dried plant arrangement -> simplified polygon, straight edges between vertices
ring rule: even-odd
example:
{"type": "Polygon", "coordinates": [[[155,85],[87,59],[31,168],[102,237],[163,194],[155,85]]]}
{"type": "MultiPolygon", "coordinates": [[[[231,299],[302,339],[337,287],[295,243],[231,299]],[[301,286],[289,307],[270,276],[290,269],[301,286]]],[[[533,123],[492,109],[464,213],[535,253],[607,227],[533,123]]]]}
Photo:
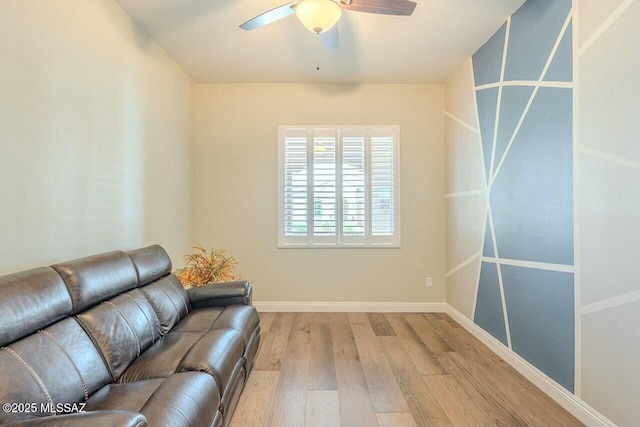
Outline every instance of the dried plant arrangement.
{"type": "Polygon", "coordinates": [[[213,249],[209,252],[201,245],[193,246],[194,252],[185,255],[185,267],[174,272],[185,288],[198,287],[210,284],[244,279],[236,271],[237,260],[232,256],[227,256],[226,250],[218,249],[213,249]]]}

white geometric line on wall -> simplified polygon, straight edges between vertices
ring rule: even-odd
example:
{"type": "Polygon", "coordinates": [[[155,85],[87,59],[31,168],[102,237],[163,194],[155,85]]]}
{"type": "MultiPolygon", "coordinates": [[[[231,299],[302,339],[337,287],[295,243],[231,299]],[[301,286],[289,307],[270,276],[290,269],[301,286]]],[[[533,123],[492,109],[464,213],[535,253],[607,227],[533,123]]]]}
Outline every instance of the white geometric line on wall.
{"type": "Polygon", "coordinates": [[[485,84],[485,85],[476,86],[474,90],[481,90],[500,87],[498,86],[509,87],[519,86],[536,87],[566,88],[574,88],[575,86],[574,82],[548,81],[532,81],[508,81],[485,84]]]}
{"type": "MultiPolygon", "coordinates": [[[[471,79],[471,86],[470,90],[473,95],[473,102],[474,106],[476,123],[480,126],[480,120],[479,116],[477,94],[474,88],[475,76],[473,66],[473,60],[468,61],[470,69],[471,79]]],[[[477,133],[478,137],[477,140],[479,145],[480,151],[480,156],[481,166],[483,171],[482,175],[485,188],[488,188],[489,181],[488,181],[485,170],[485,166],[486,162],[484,158],[484,152],[481,134],[480,134],[479,129],[477,133]]],[[[487,196],[487,205],[488,203],[488,194],[487,196]]]]}
{"type": "Polygon", "coordinates": [[[621,157],[598,150],[582,146],[578,146],[578,150],[582,153],[605,160],[611,162],[615,163],[622,166],[637,170],[640,170],[640,162],[638,162],[621,157]]]}
{"type": "Polygon", "coordinates": [[[506,21],[505,39],[503,45],[503,51],[499,84],[498,87],[498,96],[496,106],[492,146],[490,166],[489,167],[489,177],[491,177],[494,168],[497,140],[502,99],[503,86],[506,63],[510,34],[511,18],[510,16],[506,21]]]}
{"type": "Polygon", "coordinates": [[[573,14],[572,13],[572,9],[570,9],[556,41],[551,51],[547,61],[544,67],[538,80],[543,81],[549,68],[555,57],[555,55],[565,34],[568,27],[571,22],[573,14]]]}
{"type": "Polygon", "coordinates": [[[452,275],[466,266],[482,255],[482,252],[477,252],[449,271],[445,274],[445,278],[450,276],[452,275]]]}
{"type": "MultiPolygon", "coordinates": [[[[478,297],[480,281],[481,272],[482,268],[482,262],[479,262],[477,272],[475,284],[475,289],[473,303],[473,307],[471,319],[473,321],[475,321],[475,316],[478,297]]],[[[486,237],[486,224],[488,220],[489,204],[490,204],[489,195],[487,191],[486,204],[485,202],[484,222],[485,226],[482,232],[482,237],[480,249],[479,253],[482,255],[484,248],[484,244],[486,237]]],[[[481,155],[481,159],[484,168],[484,160],[481,155]]],[[[487,176],[484,173],[483,176],[487,176]]]]}
{"type": "Polygon", "coordinates": [[[445,199],[449,198],[464,197],[479,195],[486,194],[486,189],[476,189],[478,190],[461,191],[463,192],[447,193],[444,195],[445,199]]]}
{"type": "Polygon", "coordinates": [[[554,58],[559,46],[572,18],[572,8],[568,14],[546,62],[538,80],[538,84],[534,89],[517,125],[497,167],[493,173],[489,182],[489,191],[499,172],[519,131],[540,87],[540,83],[543,82],[545,76],[554,58]]]}
{"type": "Polygon", "coordinates": [[[498,174],[501,169],[504,162],[523,123],[530,108],[533,102],[538,91],[539,87],[535,87],[523,112],[506,147],[504,152],[490,180],[489,185],[489,192],[498,174]]]}
{"type": "Polygon", "coordinates": [[[482,256],[482,261],[492,263],[503,265],[507,265],[528,268],[560,272],[573,273],[575,272],[575,266],[571,265],[558,264],[527,261],[492,257],[482,256]]]}
{"type": "Polygon", "coordinates": [[[585,315],[596,312],[621,306],[638,301],[640,301],[640,290],[636,290],[627,293],[592,303],[582,306],[580,311],[582,315],[585,315]]]}
{"type": "Polygon", "coordinates": [[[453,114],[445,110],[444,114],[460,124],[471,131],[477,134],[479,134],[479,130],[453,114]]]}
{"type": "MultiPolygon", "coordinates": [[[[473,107],[475,111],[476,123],[480,124],[477,95],[475,88],[475,75],[473,67],[473,60],[468,61],[471,75],[471,86],[469,89],[473,95],[473,107]]],[[[482,263],[479,262],[476,276],[471,320],[475,322],[475,316],[477,304],[481,271],[482,263]]],[[[478,132],[478,142],[480,150],[480,159],[482,170],[483,170],[482,177],[486,191],[488,189],[488,179],[485,170],[485,165],[484,152],[481,135],[478,132]]],[[[482,232],[482,238],[480,242],[479,252],[482,253],[484,248],[484,243],[486,231],[486,223],[488,216],[489,203],[490,203],[488,190],[486,194],[485,211],[483,217],[485,226],[482,232]]]]}
{"type": "MultiPolygon", "coordinates": [[[[497,261],[496,265],[501,299],[502,303],[503,313],[507,343],[508,348],[512,348],[511,338],[505,294],[501,268],[500,269],[501,264],[497,261]]],[[[491,206],[492,205],[488,204],[488,214],[490,229],[492,235],[495,258],[499,260],[499,254],[491,210],[491,206]]]]}
{"type": "Polygon", "coordinates": [[[580,46],[578,54],[580,56],[612,25],[635,0],[624,0],[614,11],[593,33],[584,43],[580,46]]]}

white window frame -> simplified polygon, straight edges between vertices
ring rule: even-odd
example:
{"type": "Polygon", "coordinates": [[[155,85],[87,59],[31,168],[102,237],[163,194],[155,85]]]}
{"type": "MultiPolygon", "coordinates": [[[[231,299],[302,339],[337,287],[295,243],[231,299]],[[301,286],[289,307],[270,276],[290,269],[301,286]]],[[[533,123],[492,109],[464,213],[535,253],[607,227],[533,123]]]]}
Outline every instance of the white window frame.
{"type": "Polygon", "coordinates": [[[280,125],[278,131],[278,248],[401,248],[401,215],[400,130],[398,125],[380,126],[292,126],[280,125]],[[343,204],[339,200],[343,190],[342,185],[342,135],[354,131],[365,132],[365,164],[368,172],[365,178],[365,189],[366,193],[365,202],[365,236],[343,236],[343,204]],[[336,236],[314,236],[313,229],[313,136],[316,131],[324,132],[334,131],[336,144],[336,236]],[[307,140],[307,236],[285,236],[284,218],[285,158],[285,136],[287,131],[306,132],[307,140]],[[394,161],[393,166],[394,216],[394,235],[388,236],[372,236],[371,231],[371,195],[370,191],[371,137],[377,133],[392,134],[394,142],[393,151],[394,161]]]}

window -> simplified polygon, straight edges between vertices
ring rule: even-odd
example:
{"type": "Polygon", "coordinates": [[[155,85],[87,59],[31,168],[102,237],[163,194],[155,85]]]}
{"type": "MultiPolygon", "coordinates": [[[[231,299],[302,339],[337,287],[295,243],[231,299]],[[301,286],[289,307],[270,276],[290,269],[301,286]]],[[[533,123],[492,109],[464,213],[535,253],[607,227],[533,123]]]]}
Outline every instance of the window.
{"type": "Polygon", "coordinates": [[[399,127],[293,127],[279,126],[279,247],[400,247],[399,127]]]}

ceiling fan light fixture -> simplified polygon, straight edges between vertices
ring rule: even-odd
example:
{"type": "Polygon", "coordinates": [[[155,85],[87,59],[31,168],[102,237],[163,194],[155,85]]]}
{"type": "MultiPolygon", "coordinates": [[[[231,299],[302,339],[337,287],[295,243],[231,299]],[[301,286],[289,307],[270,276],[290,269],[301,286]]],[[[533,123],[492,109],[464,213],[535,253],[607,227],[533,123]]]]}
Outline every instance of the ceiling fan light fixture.
{"type": "Polygon", "coordinates": [[[314,33],[319,34],[330,30],[337,22],[341,18],[342,10],[338,4],[331,0],[304,0],[296,6],[295,11],[296,15],[306,29],[314,33]]]}

